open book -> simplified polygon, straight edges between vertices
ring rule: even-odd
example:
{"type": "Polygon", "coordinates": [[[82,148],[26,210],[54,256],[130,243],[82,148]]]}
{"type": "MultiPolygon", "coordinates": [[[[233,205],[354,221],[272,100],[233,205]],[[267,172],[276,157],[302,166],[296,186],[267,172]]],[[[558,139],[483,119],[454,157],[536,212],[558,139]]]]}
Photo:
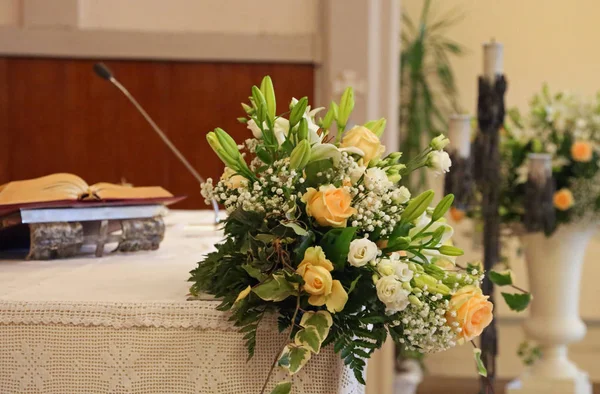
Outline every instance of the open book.
{"type": "Polygon", "coordinates": [[[5,212],[11,208],[33,207],[46,207],[53,206],[60,207],[92,203],[113,202],[127,202],[133,204],[164,202],[169,203],[181,200],[161,187],[156,186],[150,187],[136,187],[107,183],[98,183],[90,186],[82,179],[76,175],[65,173],[58,173],[34,179],[10,182],[0,186],[0,212],[5,212]]]}

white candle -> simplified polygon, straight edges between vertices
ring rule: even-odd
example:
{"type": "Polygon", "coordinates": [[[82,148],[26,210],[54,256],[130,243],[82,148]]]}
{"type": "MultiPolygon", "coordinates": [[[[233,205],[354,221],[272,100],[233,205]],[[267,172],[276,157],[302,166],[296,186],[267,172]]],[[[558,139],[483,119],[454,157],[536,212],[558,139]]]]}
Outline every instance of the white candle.
{"type": "Polygon", "coordinates": [[[448,132],[448,137],[450,141],[448,148],[449,151],[455,151],[461,158],[467,158],[470,156],[471,148],[471,117],[468,115],[457,115],[455,114],[450,117],[448,132]]]}
{"type": "Polygon", "coordinates": [[[499,43],[492,39],[492,41],[487,43],[483,43],[483,53],[484,51],[483,60],[483,75],[491,82],[495,81],[496,75],[503,75],[503,44],[499,43]]]}

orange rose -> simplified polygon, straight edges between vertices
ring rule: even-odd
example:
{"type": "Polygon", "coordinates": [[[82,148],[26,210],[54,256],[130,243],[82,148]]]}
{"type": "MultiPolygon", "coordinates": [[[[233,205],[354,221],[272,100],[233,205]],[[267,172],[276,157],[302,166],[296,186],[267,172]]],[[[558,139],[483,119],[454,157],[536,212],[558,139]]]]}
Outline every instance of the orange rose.
{"type": "Polygon", "coordinates": [[[561,211],[565,211],[569,209],[573,206],[574,202],[574,197],[569,189],[563,188],[556,192],[555,193],[553,199],[554,206],[561,211]]]}
{"type": "Polygon", "coordinates": [[[373,159],[378,158],[382,155],[386,148],[381,143],[379,137],[369,129],[363,126],[355,126],[345,134],[341,143],[341,148],[358,148],[363,154],[363,158],[365,165],[373,159]]]}
{"type": "Polygon", "coordinates": [[[310,305],[317,306],[326,305],[327,309],[332,313],[342,311],[348,299],[348,295],[339,280],[333,280],[331,274],[333,267],[332,263],[326,258],[322,248],[318,247],[311,247],[306,250],[303,261],[301,262],[296,271],[303,278],[304,282],[303,288],[310,296],[308,301],[310,305]]]}
{"type": "Polygon", "coordinates": [[[357,212],[355,208],[351,207],[352,197],[344,188],[336,188],[332,185],[327,186],[321,186],[318,191],[313,188],[309,188],[302,198],[302,202],[306,203],[306,210],[308,215],[314,217],[319,225],[325,227],[346,227],[348,218],[357,212]]]}
{"type": "Polygon", "coordinates": [[[456,330],[459,340],[469,341],[480,335],[485,328],[490,324],[493,318],[493,304],[488,301],[489,296],[484,296],[480,288],[475,286],[465,286],[454,294],[450,301],[449,310],[446,315],[447,322],[456,330]]]}
{"type": "Polygon", "coordinates": [[[587,142],[582,141],[578,141],[573,143],[571,147],[571,155],[574,160],[578,162],[588,162],[592,160],[593,154],[593,150],[591,144],[587,142]]]}

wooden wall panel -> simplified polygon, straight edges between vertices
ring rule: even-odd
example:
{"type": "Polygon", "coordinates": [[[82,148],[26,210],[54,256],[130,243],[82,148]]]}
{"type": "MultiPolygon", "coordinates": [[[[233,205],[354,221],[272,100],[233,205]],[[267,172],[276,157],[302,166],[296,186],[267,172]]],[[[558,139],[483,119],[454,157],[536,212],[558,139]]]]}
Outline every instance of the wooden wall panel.
{"type": "MultiPolygon", "coordinates": [[[[123,178],[135,185],[162,185],[175,194],[185,194],[190,197],[176,207],[183,208],[198,208],[205,207],[194,179],[163,144],[124,96],[111,84],[95,76],[92,71],[93,60],[17,58],[0,58],[0,184],[12,180],[31,178],[57,172],[72,172],[80,175],[89,182],[107,181],[118,182],[123,178]]],[[[301,64],[214,63],[143,61],[106,61],[109,67],[203,176],[218,177],[224,167],[210,149],[205,139],[206,132],[218,126],[229,132],[240,142],[252,134],[235,119],[244,114],[239,103],[246,102],[253,84],[259,84],[263,75],[271,74],[279,98],[277,111],[286,112],[290,97],[313,96],[313,66],[301,64]]]]}

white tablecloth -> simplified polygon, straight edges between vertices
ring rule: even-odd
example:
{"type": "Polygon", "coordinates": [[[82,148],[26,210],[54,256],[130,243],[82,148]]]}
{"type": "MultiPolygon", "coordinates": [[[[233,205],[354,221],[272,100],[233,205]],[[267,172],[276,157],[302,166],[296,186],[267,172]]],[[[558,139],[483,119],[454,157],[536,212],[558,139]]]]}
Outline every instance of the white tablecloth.
{"type": "MultiPolygon", "coordinates": [[[[106,393],[132,394],[195,393],[235,394],[259,393],[274,356],[285,342],[285,338],[274,330],[274,320],[268,320],[259,331],[256,357],[248,364],[244,363],[247,355],[242,336],[229,323],[226,315],[215,310],[216,301],[186,301],[188,273],[215,242],[221,240],[222,235],[193,225],[210,222],[213,213],[194,211],[172,211],[165,219],[167,226],[166,237],[158,251],[107,255],[101,258],[87,257],[66,260],[40,261],[0,260],[0,394],[41,393],[47,394],[106,393]]],[[[312,359],[308,366],[295,377],[295,393],[318,394],[357,394],[365,392],[330,349],[326,349],[312,359]]],[[[286,377],[278,371],[273,383],[286,377]]]]}

